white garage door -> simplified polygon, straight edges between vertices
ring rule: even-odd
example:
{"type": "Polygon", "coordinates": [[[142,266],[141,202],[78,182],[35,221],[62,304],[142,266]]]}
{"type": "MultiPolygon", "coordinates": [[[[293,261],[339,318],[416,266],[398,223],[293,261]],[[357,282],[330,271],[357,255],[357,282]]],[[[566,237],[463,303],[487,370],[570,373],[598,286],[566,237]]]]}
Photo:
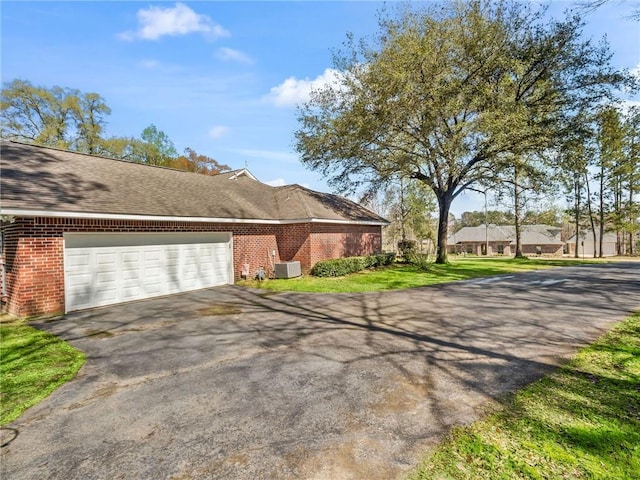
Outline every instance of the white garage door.
{"type": "Polygon", "coordinates": [[[137,234],[113,234],[105,233],[95,234],[65,233],[64,263],[66,311],[101,306],[232,283],[233,277],[231,233],[137,234]]]}

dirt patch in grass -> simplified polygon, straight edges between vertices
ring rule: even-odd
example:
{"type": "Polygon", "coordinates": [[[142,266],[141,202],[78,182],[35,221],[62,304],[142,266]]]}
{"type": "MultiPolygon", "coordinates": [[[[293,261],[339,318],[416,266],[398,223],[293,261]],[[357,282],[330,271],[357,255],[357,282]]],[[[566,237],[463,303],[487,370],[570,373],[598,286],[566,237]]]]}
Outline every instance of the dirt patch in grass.
{"type": "Polygon", "coordinates": [[[85,337],[89,337],[101,339],[102,338],[110,338],[114,336],[114,333],[108,331],[96,330],[90,330],[85,333],[85,337]]]}

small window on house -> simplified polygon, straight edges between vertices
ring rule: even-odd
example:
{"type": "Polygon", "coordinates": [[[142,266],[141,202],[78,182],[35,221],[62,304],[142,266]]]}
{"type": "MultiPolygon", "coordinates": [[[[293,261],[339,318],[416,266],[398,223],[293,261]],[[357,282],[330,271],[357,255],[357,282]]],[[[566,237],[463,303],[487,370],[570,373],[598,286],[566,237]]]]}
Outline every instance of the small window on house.
{"type": "Polygon", "coordinates": [[[473,246],[470,244],[469,244],[466,246],[466,250],[467,254],[473,254],[473,246]]]}
{"type": "Polygon", "coordinates": [[[498,244],[497,247],[497,253],[501,255],[504,254],[504,245],[500,244],[498,244]]]}

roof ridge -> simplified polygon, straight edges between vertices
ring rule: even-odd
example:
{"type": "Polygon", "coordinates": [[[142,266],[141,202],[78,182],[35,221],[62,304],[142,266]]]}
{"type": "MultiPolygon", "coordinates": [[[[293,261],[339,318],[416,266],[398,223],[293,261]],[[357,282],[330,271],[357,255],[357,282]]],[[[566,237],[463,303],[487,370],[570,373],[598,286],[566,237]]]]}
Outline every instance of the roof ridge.
{"type": "Polygon", "coordinates": [[[278,188],[288,187],[287,189],[296,194],[298,200],[302,206],[308,219],[312,217],[312,211],[307,200],[309,198],[300,191],[303,190],[308,190],[298,184],[291,184],[287,185],[278,188]]]}
{"type": "Polygon", "coordinates": [[[202,175],[212,177],[219,175],[240,171],[246,169],[238,169],[226,172],[221,172],[215,175],[208,175],[196,172],[193,172],[176,168],[158,165],[136,162],[120,158],[116,158],[95,154],[82,152],[66,149],[17,141],[9,139],[2,139],[0,143],[11,143],[24,146],[47,150],[53,150],[62,153],[89,157],[97,159],[124,163],[130,165],[137,165],[143,167],[152,167],[160,169],[184,173],[191,174],[202,175]]]}
{"type": "Polygon", "coordinates": [[[502,235],[508,240],[512,239],[511,238],[511,233],[506,231],[505,230],[503,227],[507,227],[507,225],[495,225],[496,229],[499,230],[502,235]]]}

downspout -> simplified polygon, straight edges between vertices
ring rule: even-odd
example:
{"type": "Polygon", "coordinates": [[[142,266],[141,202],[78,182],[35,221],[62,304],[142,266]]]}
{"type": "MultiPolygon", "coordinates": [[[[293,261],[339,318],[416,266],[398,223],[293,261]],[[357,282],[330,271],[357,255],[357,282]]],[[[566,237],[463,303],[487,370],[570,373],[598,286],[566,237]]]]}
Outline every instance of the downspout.
{"type": "Polygon", "coordinates": [[[1,305],[0,310],[4,311],[7,295],[6,275],[5,264],[4,239],[3,240],[4,233],[0,228],[0,262],[1,292],[0,301],[1,305]]]}

